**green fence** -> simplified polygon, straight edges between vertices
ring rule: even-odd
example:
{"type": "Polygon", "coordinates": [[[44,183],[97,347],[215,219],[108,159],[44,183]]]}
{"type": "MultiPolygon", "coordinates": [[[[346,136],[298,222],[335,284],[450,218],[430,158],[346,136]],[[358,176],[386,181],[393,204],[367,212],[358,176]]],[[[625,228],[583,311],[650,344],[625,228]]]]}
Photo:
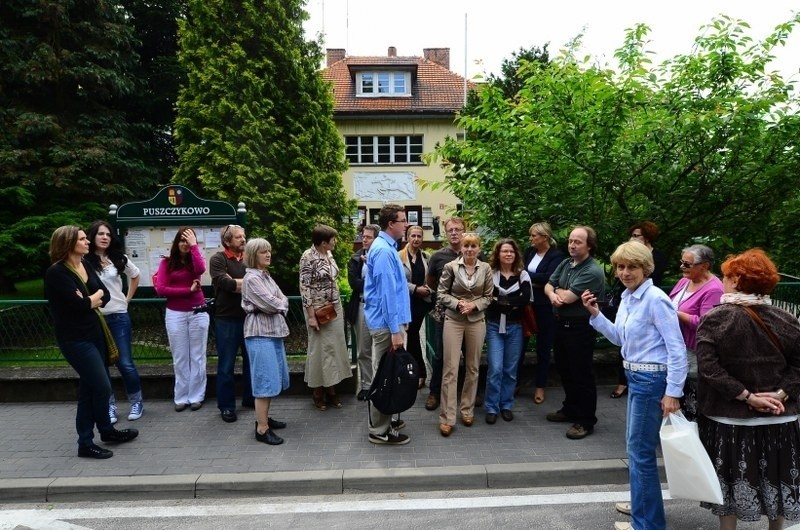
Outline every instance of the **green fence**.
{"type": "MultiPolygon", "coordinates": [[[[0,363],[4,365],[43,364],[53,364],[63,360],[55,341],[51,318],[45,301],[37,300],[21,301],[0,301],[0,363]]],[[[133,299],[128,309],[133,323],[132,337],[134,359],[145,362],[171,360],[164,322],[165,298],[155,299],[133,299]]],[[[307,336],[300,296],[294,296],[290,298],[290,308],[287,317],[291,334],[285,340],[287,355],[306,355],[307,336]]],[[[355,353],[351,327],[345,322],[346,339],[354,363],[355,353]]],[[[209,329],[208,356],[216,356],[213,324],[209,329]]]]}
{"type": "MultiPolygon", "coordinates": [[[[45,301],[37,300],[21,301],[0,301],[0,365],[54,364],[64,362],[55,342],[51,319],[45,301]]],[[[171,359],[164,323],[165,299],[134,299],[130,305],[129,310],[133,324],[133,342],[134,358],[141,362],[164,362],[171,359]]],[[[290,309],[287,317],[291,334],[286,340],[287,355],[306,355],[307,337],[300,297],[290,297],[290,309]]],[[[800,282],[780,282],[772,295],[773,304],[800,318],[800,282]]],[[[356,361],[356,348],[353,331],[349,323],[345,322],[346,338],[352,362],[356,361]]],[[[434,327],[432,322],[426,322],[426,347],[429,358],[433,352],[434,327]]],[[[216,356],[213,324],[209,331],[208,356],[216,356]]],[[[536,342],[532,341],[528,348],[533,348],[536,342]]]]}

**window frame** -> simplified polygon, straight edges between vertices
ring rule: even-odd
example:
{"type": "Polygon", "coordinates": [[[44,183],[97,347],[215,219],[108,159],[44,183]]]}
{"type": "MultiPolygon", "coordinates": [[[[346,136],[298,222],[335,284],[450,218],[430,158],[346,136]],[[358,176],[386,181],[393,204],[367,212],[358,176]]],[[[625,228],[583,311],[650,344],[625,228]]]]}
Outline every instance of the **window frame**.
{"type": "Polygon", "coordinates": [[[390,70],[373,70],[357,72],[355,77],[356,97],[411,97],[411,72],[390,70]],[[365,90],[366,80],[369,85],[370,90],[365,90]],[[401,87],[403,91],[396,90],[401,87]]]}
{"type": "Polygon", "coordinates": [[[424,135],[415,134],[413,135],[348,135],[344,136],[345,150],[345,155],[350,166],[385,165],[424,165],[422,158],[424,151],[424,135]]]}

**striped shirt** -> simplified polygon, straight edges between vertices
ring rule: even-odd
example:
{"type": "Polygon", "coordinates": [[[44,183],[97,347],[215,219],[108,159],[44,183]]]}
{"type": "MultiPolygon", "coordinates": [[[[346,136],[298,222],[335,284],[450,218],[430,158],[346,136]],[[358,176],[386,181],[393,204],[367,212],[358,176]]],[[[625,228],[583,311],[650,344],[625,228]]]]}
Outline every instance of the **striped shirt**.
{"type": "Polygon", "coordinates": [[[289,335],[289,331],[285,316],[289,307],[289,301],[267,271],[247,267],[242,285],[242,307],[246,314],[244,325],[244,337],[266,337],[281,338],[289,335]]]}

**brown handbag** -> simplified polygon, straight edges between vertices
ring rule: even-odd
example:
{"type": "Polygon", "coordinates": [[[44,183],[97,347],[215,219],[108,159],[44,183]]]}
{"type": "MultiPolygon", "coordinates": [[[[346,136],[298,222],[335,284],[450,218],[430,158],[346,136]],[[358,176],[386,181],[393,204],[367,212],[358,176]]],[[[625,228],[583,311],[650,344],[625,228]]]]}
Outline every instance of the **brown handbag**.
{"type": "Polygon", "coordinates": [[[530,304],[526,304],[523,306],[522,321],[523,333],[525,337],[530,337],[536,334],[538,330],[538,326],[536,320],[535,314],[530,304]]]}
{"type": "Polygon", "coordinates": [[[328,303],[320,307],[315,309],[314,312],[316,320],[318,325],[322,325],[326,324],[335,319],[337,315],[334,304],[328,303]]]}

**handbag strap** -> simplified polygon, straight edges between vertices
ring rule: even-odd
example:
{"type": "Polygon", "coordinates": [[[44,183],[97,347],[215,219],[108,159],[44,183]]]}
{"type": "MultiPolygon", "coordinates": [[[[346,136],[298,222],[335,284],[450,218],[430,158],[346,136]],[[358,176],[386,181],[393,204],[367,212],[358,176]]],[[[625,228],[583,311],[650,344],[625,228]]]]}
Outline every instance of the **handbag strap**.
{"type": "Polygon", "coordinates": [[[745,305],[741,305],[742,308],[747,311],[750,316],[765,332],[768,336],[779,352],[783,353],[783,349],[780,344],[777,337],[772,330],[768,327],[757,313],[750,307],[745,305]]]}

